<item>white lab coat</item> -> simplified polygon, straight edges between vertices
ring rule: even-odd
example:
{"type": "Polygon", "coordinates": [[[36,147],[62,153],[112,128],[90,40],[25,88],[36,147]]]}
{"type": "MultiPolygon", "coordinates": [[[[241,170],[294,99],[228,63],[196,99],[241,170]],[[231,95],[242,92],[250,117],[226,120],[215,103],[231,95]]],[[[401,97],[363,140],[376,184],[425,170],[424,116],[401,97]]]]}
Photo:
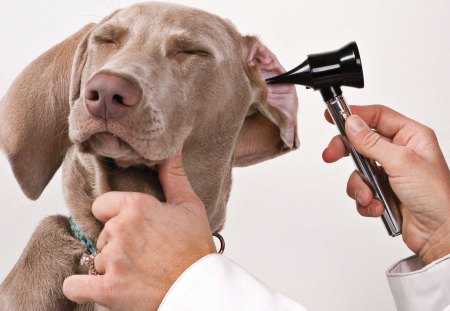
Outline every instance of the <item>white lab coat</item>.
{"type": "MultiPolygon", "coordinates": [[[[213,254],[204,257],[195,263],[181,275],[171,288],[160,305],[158,311],[208,311],[212,310],[219,311],[231,311],[246,310],[271,311],[275,310],[286,311],[305,311],[306,309],[295,302],[268,288],[264,284],[231,260],[222,255],[213,254]]],[[[450,311],[450,254],[424,267],[419,259],[414,256],[401,261],[392,266],[387,272],[387,276],[398,310],[419,311],[450,311]]]]}

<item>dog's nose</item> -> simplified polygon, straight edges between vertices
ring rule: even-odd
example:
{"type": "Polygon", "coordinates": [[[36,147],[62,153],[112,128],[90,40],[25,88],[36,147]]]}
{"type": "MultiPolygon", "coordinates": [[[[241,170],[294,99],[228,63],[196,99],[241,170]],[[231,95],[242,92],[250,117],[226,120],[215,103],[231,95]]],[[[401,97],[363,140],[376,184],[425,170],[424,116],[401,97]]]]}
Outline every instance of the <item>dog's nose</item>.
{"type": "Polygon", "coordinates": [[[142,95],[141,89],[128,79],[115,75],[103,73],[99,73],[89,80],[86,86],[85,93],[85,99],[88,111],[95,116],[106,120],[123,118],[130,111],[132,107],[136,105],[141,101],[142,95]]]}

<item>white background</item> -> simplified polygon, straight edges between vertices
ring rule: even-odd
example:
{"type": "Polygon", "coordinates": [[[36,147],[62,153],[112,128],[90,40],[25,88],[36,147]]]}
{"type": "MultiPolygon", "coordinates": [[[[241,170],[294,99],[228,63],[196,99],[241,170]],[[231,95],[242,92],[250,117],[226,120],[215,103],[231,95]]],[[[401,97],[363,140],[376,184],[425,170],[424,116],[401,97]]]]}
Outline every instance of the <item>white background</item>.
{"type": "MultiPolygon", "coordinates": [[[[301,149],[278,159],[249,168],[235,170],[233,189],[228,208],[227,226],[223,233],[227,241],[226,254],[272,287],[303,304],[311,310],[395,310],[384,274],[387,267],[410,253],[399,238],[388,238],[381,220],[359,218],[352,201],[345,194],[346,181],[353,168],[350,158],[329,166],[321,161],[321,152],[337,130],[325,122],[322,116],[324,109],[320,94],[298,87],[300,106],[298,118],[301,149]]],[[[445,0],[423,1],[362,1],[358,0],[340,1],[235,1],[181,1],[177,2],[200,8],[230,19],[243,34],[256,34],[270,47],[288,70],[304,60],[307,54],[335,49],[353,40],[357,41],[362,56],[366,85],[364,89],[343,89],[349,103],[387,105],[434,128],[447,158],[450,152],[449,96],[450,84],[450,2],[445,0]]],[[[89,22],[97,21],[117,8],[129,5],[131,1],[101,0],[54,1],[18,0],[0,3],[0,95],[4,94],[15,76],[33,59],[89,22]]],[[[67,212],[62,196],[61,177],[59,172],[36,203],[27,200],[18,187],[5,157],[0,156],[0,281],[5,277],[16,261],[38,222],[47,215],[67,212]]]]}

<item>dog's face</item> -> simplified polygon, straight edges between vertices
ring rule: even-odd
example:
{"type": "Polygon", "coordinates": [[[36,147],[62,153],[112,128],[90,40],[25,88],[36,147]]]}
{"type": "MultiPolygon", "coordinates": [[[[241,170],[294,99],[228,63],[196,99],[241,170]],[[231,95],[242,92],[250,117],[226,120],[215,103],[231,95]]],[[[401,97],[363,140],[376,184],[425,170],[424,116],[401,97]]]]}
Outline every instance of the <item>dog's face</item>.
{"type": "Polygon", "coordinates": [[[234,92],[224,91],[250,88],[244,71],[242,59],[239,38],[230,25],[219,18],[201,11],[177,6],[158,4],[135,6],[116,12],[90,31],[78,54],[81,73],[72,83],[79,83],[79,92],[74,93],[69,120],[69,138],[84,150],[115,159],[120,166],[139,164],[153,165],[174,155],[189,135],[199,127],[205,127],[205,123],[218,124],[221,117],[233,111],[240,110],[240,116],[247,112],[246,102],[250,102],[250,98],[236,101],[234,92]],[[232,84],[243,84],[236,87],[232,84]]]}
{"type": "MultiPolygon", "coordinates": [[[[136,180],[136,167],[150,167],[173,156],[178,150],[183,149],[183,160],[189,178],[212,216],[214,209],[224,209],[231,182],[231,167],[254,164],[274,157],[298,147],[296,131],[297,100],[294,87],[286,85],[266,86],[264,79],[284,71],[274,55],[257,39],[240,35],[229,22],[209,13],[177,5],[158,3],[144,3],[117,11],[98,24],[91,24],[45,53],[28,66],[15,81],[0,104],[0,147],[6,152],[16,177],[27,196],[33,199],[37,199],[67,154],[67,150],[75,151],[77,159],[84,154],[97,159],[113,159],[116,165],[124,169],[127,181],[136,180]]],[[[69,169],[66,178],[73,180],[69,192],[89,175],[100,173],[85,161],[83,172],[69,169]]],[[[104,191],[127,190],[110,184],[107,188],[89,190],[89,200],[104,191]]],[[[89,176],[93,181],[87,188],[96,187],[97,177],[89,176]]],[[[75,203],[80,200],[78,194],[72,197],[75,203]]],[[[69,157],[66,166],[74,166],[69,157]]]]}

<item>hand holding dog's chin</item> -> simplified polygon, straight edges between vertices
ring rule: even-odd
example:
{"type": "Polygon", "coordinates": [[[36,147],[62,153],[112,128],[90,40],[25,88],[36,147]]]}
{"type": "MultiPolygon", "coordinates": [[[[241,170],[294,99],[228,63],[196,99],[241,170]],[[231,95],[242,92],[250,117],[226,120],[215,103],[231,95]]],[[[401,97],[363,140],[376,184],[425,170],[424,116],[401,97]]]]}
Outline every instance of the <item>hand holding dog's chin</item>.
{"type": "MultiPolygon", "coordinates": [[[[424,264],[428,264],[450,253],[450,172],[435,135],[432,130],[390,109],[380,106],[355,107],[351,110],[362,118],[352,116],[347,122],[346,127],[347,136],[354,147],[365,156],[376,160],[382,165],[389,176],[389,181],[400,202],[400,209],[403,217],[402,234],[405,244],[422,259],[424,264]],[[353,131],[350,125],[358,125],[353,131]],[[376,128],[376,133],[369,128],[376,128]]],[[[362,216],[371,217],[378,217],[382,215],[384,209],[381,203],[373,197],[373,193],[356,172],[350,176],[347,186],[347,194],[356,201],[357,209],[362,216]]],[[[323,157],[326,162],[335,162],[346,154],[344,145],[340,137],[335,137],[324,152],[323,157]]]]}
{"type": "Polygon", "coordinates": [[[169,289],[177,279],[188,267],[201,258],[216,251],[204,206],[193,190],[184,172],[180,155],[160,166],[160,180],[167,199],[167,203],[161,203],[151,196],[139,193],[111,192],[100,196],[95,202],[92,209],[94,216],[106,225],[98,238],[97,247],[102,252],[95,257],[95,268],[101,274],[97,276],[85,275],[73,275],[65,280],[63,288],[65,296],[78,303],[84,303],[92,301],[115,310],[156,310],[169,289]]]}

